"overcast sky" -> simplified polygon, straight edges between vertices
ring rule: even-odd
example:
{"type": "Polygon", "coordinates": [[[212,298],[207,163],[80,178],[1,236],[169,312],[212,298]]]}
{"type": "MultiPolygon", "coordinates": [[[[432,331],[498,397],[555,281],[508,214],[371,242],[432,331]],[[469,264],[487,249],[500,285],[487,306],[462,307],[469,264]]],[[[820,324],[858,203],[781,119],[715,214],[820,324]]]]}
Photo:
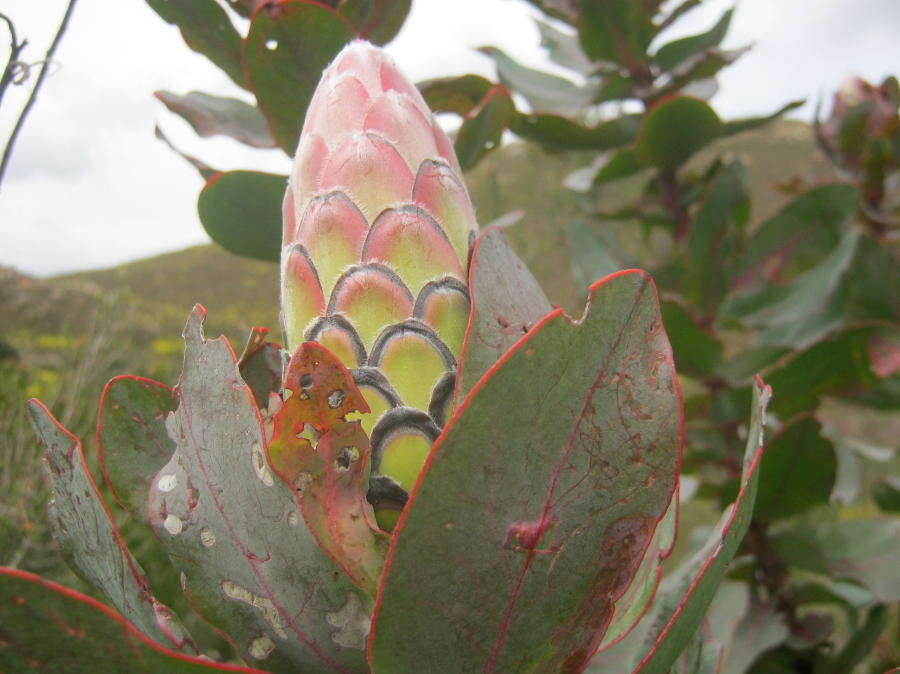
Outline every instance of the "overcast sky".
{"type": "MultiPolygon", "coordinates": [[[[21,136],[0,194],[0,264],[39,276],[107,266],[208,241],[194,210],[201,181],[196,172],[152,136],[157,121],[176,144],[219,168],[250,168],[287,172],[290,164],[281,152],[250,150],[228,139],[200,139],[151,96],[157,88],[182,93],[196,89],[222,95],[245,95],[208,61],[186,48],[176,29],[162,22],[141,0],[80,0],[51,74],[21,136]]],[[[755,43],[755,49],[723,74],[714,104],[724,118],[768,112],[792,98],[814,98],[837,87],[846,76],[856,73],[874,81],[900,69],[900,0],[745,0],[739,5],[725,47],[755,43]]],[[[472,49],[483,44],[497,45],[526,64],[544,64],[530,6],[519,0],[415,0],[413,12],[399,37],[388,47],[398,63],[414,80],[471,71],[493,77],[492,63],[472,49]]],[[[39,61],[63,12],[66,0],[0,0],[0,10],[13,18],[21,34],[29,38],[28,60],[39,61]]],[[[708,29],[730,1],[711,0],[684,19],[671,36],[708,29]]],[[[5,141],[26,92],[13,87],[0,111],[0,140],[5,141]]],[[[811,102],[792,116],[808,120],[812,114],[811,102]]],[[[0,53],[5,61],[8,40],[0,36],[0,53]]]]}

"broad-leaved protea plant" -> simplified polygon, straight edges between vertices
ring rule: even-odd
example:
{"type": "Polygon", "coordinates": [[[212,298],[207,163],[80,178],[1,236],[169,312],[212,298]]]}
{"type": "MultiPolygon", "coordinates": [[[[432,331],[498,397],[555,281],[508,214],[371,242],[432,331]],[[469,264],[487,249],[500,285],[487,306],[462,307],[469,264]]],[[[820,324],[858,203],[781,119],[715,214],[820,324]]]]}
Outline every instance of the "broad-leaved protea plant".
{"type": "Polygon", "coordinates": [[[700,624],[748,525],[755,495],[767,388],[757,381],[743,473],[737,496],[697,559],[682,566],[659,601],[652,602],[675,535],[683,436],[683,402],[653,283],[643,271],[622,271],[592,285],[584,316],[575,322],[553,307],[495,227],[477,235],[475,216],[450,143],[416,90],[382,51],[359,41],[346,47],[326,70],[308,112],[284,205],[282,300],[285,348],[266,341],[264,329],[254,329],[240,358],[224,337],[205,339],[202,307],[195,307],[185,327],[184,369],[176,388],[131,375],[112,379],[101,396],[97,437],[102,475],[119,507],[151,528],[192,609],[231,643],[244,665],[216,663],[198,652],[186,618],[159,601],[93,481],[80,443],[36,400],[29,405],[33,422],[47,449],[45,462],[53,494],[48,513],[58,546],[75,571],[112,606],[16,569],[0,568],[0,670],[190,672],[209,669],[286,672],[623,672],[714,671],[720,647],[700,624]]]}

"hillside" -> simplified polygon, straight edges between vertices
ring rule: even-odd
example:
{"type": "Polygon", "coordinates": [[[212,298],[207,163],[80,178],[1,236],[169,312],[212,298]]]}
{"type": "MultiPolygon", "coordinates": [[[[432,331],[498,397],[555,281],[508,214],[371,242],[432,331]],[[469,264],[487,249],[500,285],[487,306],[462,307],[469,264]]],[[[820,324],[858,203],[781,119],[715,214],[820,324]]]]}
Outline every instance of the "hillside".
{"type": "MultiPolygon", "coordinates": [[[[224,332],[233,338],[254,324],[277,328],[277,270],[274,265],[240,258],[208,244],[111,268],[69,275],[57,280],[91,282],[104,291],[117,293],[136,309],[140,320],[160,335],[177,336],[190,307],[197,301],[209,310],[208,324],[210,333],[224,332]]],[[[508,231],[514,245],[542,282],[552,301],[571,309],[577,309],[581,296],[573,281],[569,261],[568,223],[582,216],[579,198],[562,186],[564,176],[590,162],[590,155],[548,154],[531,145],[515,143],[490,155],[466,177],[481,223],[487,223],[512,210],[524,209],[525,217],[508,231]]],[[[752,216],[755,223],[774,213],[787,199],[775,186],[798,175],[824,179],[832,174],[813,146],[809,126],[800,122],[782,121],[764,130],[748,132],[727,140],[698,157],[695,163],[700,165],[716,152],[739,156],[746,165],[756,209],[752,216]]],[[[636,192],[638,180],[613,184],[604,195],[604,208],[624,201],[636,192]]]]}
{"type": "MultiPolygon", "coordinates": [[[[173,381],[180,367],[181,327],[192,306],[199,302],[208,309],[207,332],[213,336],[223,332],[239,348],[251,325],[269,326],[278,340],[278,266],[235,256],[213,245],[203,245],[126,264],[113,268],[76,273],[45,280],[33,279],[5,270],[0,276],[0,315],[11,317],[2,332],[4,341],[19,352],[25,365],[52,388],[56,383],[58,371],[83,360],[84,355],[95,352],[109,355],[109,366],[173,381]]],[[[566,175],[590,162],[591,155],[548,154],[529,144],[511,143],[489,156],[466,177],[481,223],[487,223],[517,208],[525,212],[522,220],[507,230],[514,246],[536,274],[553,302],[577,314],[585,292],[573,279],[568,224],[583,217],[583,199],[561,186],[566,175]]],[[[740,157],[746,165],[754,201],[753,223],[773,214],[788,198],[775,187],[798,176],[813,180],[829,179],[834,174],[814,148],[808,125],[784,120],[765,129],[748,132],[724,141],[693,160],[700,167],[715,153],[740,157]]],[[[635,196],[641,178],[613,184],[600,197],[600,207],[609,210],[635,196]]],[[[634,246],[646,246],[639,229],[626,223],[610,224],[634,246]]]]}

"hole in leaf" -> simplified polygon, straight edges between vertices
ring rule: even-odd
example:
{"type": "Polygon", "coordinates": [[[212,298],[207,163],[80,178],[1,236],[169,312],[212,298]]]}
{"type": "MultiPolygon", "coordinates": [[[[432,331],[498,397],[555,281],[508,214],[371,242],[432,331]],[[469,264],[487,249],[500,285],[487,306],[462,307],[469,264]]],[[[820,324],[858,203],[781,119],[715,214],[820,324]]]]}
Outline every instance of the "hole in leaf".
{"type": "Polygon", "coordinates": [[[360,456],[359,448],[349,446],[341,449],[335,460],[335,469],[339,472],[344,472],[348,470],[352,464],[359,460],[360,456]]]}
{"type": "Polygon", "coordinates": [[[311,474],[305,471],[299,473],[294,480],[294,486],[299,495],[302,496],[313,479],[311,474]]]}
{"type": "Polygon", "coordinates": [[[274,485],[274,480],[268,466],[268,464],[263,452],[262,448],[258,443],[254,443],[252,450],[252,457],[254,469],[258,477],[266,487],[274,485]]]}
{"type": "Polygon", "coordinates": [[[266,41],[265,45],[268,50],[273,51],[277,49],[278,47],[278,41],[275,39],[270,39],[266,41]]]}
{"type": "Polygon", "coordinates": [[[339,389],[336,389],[330,393],[328,397],[328,404],[330,408],[335,409],[339,408],[343,403],[345,399],[345,395],[343,391],[339,389]]]}

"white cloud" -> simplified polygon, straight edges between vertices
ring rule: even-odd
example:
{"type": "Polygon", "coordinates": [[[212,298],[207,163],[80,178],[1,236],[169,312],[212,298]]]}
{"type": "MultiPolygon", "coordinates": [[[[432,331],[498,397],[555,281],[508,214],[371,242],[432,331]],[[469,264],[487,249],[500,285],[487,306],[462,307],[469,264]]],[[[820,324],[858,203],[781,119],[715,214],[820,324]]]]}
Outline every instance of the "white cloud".
{"type": "MultiPolygon", "coordinates": [[[[196,195],[202,183],[194,170],[152,137],[153,125],[159,120],[175,144],[217,167],[288,171],[289,160],[277,151],[256,152],[227,139],[198,139],[183,121],[167,113],[151,94],[157,88],[181,93],[194,89],[227,95],[243,95],[224,74],[185,46],[175,28],[162,22],[142,0],[81,0],[57,57],[57,63],[20,138],[5,184],[0,189],[0,263],[41,275],[114,264],[207,240],[195,214],[196,195]]],[[[835,88],[849,73],[879,80],[896,61],[896,28],[900,23],[900,3],[890,0],[745,0],[740,2],[726,47],[756,42],[755,50],[723,74],[715,104],[725,117],[764,113],[793,98],[812,97],[835,88]]],[[[493,76],[492,62],[474,51],[476,46],[493,43],[530,66],[545,63],[531,17],[534,10],[522,0],[416,0],[407,25],[389,49],[401,67],[415,79],[470,72],[493,76]]],[[[40,60],[65,6],[65,0],[9,0],[4,8],[31,42],[28,59],[40,60]]],[[[725,0],[710,0],[670,33],[672,37],[707,29],[730,3],[725,0]]],[[[26,91],[10,91],[0,114],[0,139],[6,137],[26,91]]],[[[811,103],[800,112],[807,119],[811,114],[811,103]]]]}

